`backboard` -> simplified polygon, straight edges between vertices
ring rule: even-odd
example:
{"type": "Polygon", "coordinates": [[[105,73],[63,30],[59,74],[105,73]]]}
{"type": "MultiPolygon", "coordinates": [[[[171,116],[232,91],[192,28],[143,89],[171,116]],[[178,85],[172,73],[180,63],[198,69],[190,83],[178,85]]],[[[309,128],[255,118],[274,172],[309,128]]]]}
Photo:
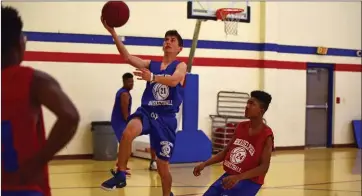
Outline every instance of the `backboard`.
{"type": "Polygon", "coordinates": [[[250,23],[251,17],[251,8],[249,4],[248,0],[237,0],[220,2],[208,1],[203,1],[193,0],[187,2],[187,18],[190,19],[216,20],[217,20],[216,13],[217,10],[221,8],[240,8],[244,9],[244,11],[237,20],[239,22],[250,23]]]}

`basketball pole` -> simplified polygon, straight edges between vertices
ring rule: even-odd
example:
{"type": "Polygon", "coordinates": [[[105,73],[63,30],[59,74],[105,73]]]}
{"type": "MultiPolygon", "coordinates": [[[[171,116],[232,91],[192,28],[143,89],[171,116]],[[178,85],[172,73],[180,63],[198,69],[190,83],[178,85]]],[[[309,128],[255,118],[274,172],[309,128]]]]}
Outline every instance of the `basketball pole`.
{"type": "Polygon", "coordinates": [[[197,46],[198,39],[200,31],[202,20],[198,19],[196,22],[192,43],[190,50],[190,52],[187,67],[187,72],[190,73],[191,71],[193,61],[195,53],[197,46]]]}
{"type": "Polygon", "coordinates": [[[184,87],[184,91],[182,107],[182,130],[176,133],[176,139],[174,151],[172,156],[169,162],[172,164],[177,163],[189,163],[202,162],[208,160],[212,155],[212,145],[210,140],[204,132],[198,128],[199,99],[199,74],[191,74],[191,70],[196,49],[202,20],[197,20],[194,31],[194,33],[187,66],[187,73],[185,78],[186,84],[184,87]]]}

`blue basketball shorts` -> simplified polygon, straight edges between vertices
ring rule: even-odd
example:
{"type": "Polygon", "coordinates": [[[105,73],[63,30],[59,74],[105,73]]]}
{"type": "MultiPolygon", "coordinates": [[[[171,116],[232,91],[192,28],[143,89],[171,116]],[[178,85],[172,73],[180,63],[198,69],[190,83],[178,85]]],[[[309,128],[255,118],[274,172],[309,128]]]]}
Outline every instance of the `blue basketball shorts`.
{"type": "Polygon", "coordinates": [[[161,114],[154,112],[150,112],[144,108],[140,107],[129,117],[129,121],[135,117],[139,117],[142,122],[142,130],[141,135],[150,135],[150,144],[152,149],[156,151],[156,156],[160,159],[167,161],[171,158],[173,151],[175,143],[176,135],[176,131],[178,123],[175,114],[168,114],[170,115],[161,114]]]}
{"type": "Polygon", "coordinates": [[[1,191],[1,196],[44,196],[43,193],[35,191],[1,191]]]}
{"type": "Polygon", "coordinates": [[[230,176],[229,175],[225,173],[219,179],[214,182],[204,194],[203,196],[251,196],[255,196],[258,192],[260,189],[262,185],[256,183],[250,180],[243,180],[238,182],[233,188],[226,190],[223,187],[222,183],[222,179],[228,176],[230,176]]]}
{"type": "Polygon", "coordinates": [[[112,127],[117,138],[117,141],[120,142],[122,136],[125,129],[127,125],[127,122],[122,122],[118,125],[120,126],[112,126],[112,127]]]}

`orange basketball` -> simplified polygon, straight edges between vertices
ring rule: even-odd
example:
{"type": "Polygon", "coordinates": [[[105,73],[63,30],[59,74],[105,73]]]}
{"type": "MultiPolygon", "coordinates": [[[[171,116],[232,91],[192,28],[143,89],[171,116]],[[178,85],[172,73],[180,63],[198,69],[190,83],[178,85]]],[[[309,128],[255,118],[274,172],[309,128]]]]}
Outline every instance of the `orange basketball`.
{"type": "Polygon", "coordinates": [[[129,19],[130,13],[129,8],[125,2],[121,1],[109,1],[103,6],[102,10],[102,14],[103,20],[105,20],[108,26],[113,27],[120,27],[126,24],[129,19]]]}

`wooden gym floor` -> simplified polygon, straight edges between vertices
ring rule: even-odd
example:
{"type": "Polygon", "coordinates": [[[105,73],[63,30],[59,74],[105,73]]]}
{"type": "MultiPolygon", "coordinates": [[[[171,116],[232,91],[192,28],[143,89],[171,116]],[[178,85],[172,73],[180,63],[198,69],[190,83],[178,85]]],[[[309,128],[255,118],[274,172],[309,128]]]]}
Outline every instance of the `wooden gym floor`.
{"type": "MultiPolygon", "coordinates": [[[[361,151],[353,148],[346,148],[344,149],[315,149],[295,151],[282,151],[276,152],[272,158],[271,167],[266,179],[266,183],[257,196],[361,196],[361,151]]],[[[60,160],[52,161],[50,165],[50,177],[53,196],[157,196],[161,195],[161,184],[157,173],[148,171],[149,161],[137,158],[131,158],[129,165],[131,169],[132,175],[127,182],[127,187],[110,192],[104,191],[98,187],[102,182],[110,177],[109,169],[114,167],[114,161],[103,162],[90,160],[60,160]]],[[[223,172],[221,165],[212,166],[204,170],[202,176],[197,178],[193,176],[192,172],[194,164],[178,164],[171,166],[173,177],[173,191],[176,196],[201,196],[211,183],[213,183],[223,172]]]]}

